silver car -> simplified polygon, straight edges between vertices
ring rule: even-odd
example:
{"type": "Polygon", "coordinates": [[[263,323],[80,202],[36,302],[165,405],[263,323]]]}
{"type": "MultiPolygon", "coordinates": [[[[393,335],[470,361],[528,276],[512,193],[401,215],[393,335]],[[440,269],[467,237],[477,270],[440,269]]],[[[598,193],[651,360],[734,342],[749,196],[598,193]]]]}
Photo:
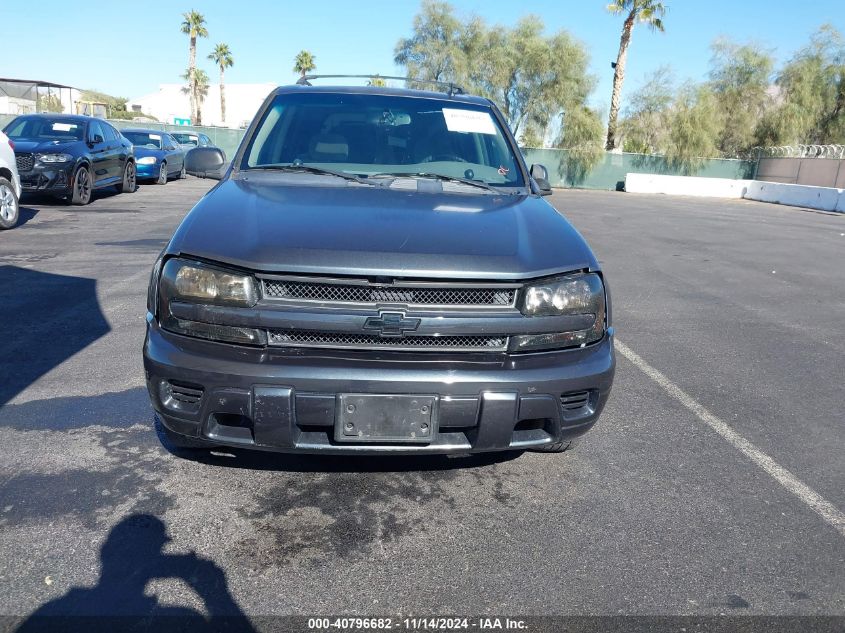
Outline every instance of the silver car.
{"type": "Polygon", "coordinates": [[[17,168],[13,142],[0,130],[0,229],[10,229],[19,221],[19,202],[21,191],[20,179],[17,168]]]}

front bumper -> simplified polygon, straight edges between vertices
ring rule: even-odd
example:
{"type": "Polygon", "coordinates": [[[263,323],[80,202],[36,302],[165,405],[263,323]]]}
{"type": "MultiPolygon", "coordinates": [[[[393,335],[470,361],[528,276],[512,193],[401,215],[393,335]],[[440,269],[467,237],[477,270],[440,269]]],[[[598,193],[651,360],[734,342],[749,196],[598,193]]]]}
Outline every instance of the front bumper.
{"type": "Polygon", "coordinates": [[[379,454],[462,453],[539,448],[583,434],[596,422],[610,394],[615,367],[612,332],[600,342],[583,349],[489,358],[453,354],[451,358],[422,353],[346,353],[323,350],[284,352],[274,349],[246,348],[189,338],[162,331],[156,322],[149,318],[144,349],[145,374],[152,404],[167,429],[186,436],[204,438],[216,444],[285,452],[356,454],[379,454]],[[335,441],[336,403],[341,393],[434,395],[439,426],[428,444],[353,444],[335,441]],[[575,393],[584,406],[574,408],[565,402],[575,393]]]}
{"type": "Polygon", "coordinates": [[[136,162],[136,177],[140,179],[158,179],[160,167],[160,162],[156,161],[155,163],[149,164],[141,164],[136,162]]]}
{"type": "Polygon", "coordinates": [[[66,195],[70,193],[74,167],[74,163],[48,165],[37,164],[29,171],[19,173],[22,193],[48,193],[54,195],[66,195]]]}

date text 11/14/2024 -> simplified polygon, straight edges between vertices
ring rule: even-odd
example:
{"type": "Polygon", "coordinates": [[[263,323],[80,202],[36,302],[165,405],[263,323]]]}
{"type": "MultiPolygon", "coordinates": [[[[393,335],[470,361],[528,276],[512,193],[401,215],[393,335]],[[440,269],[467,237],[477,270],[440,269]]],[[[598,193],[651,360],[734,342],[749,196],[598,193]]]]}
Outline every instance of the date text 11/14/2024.
{"type": "Polygon", "coordinates": [[[407,617],[403,618],[330,617],[308,618],[308,630],[379,631],[398,630],[527,630],[527,624],[524,620],[509,618],[490,617],[476,618],[452,617],[407,617]]]}

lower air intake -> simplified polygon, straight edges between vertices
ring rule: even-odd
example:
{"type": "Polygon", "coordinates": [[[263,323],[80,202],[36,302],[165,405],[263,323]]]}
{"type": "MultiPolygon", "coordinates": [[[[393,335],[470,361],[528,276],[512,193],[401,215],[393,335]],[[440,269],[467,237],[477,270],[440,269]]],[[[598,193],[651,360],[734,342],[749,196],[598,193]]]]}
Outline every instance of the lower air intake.
{"type": "Polygon", "coordinates": [[[588,390],[581,391],[569,392],[561,395],[560,400],[560,404],[564,418],[571,418],[580,416],[591,411],[591,392],[588,390]]]}

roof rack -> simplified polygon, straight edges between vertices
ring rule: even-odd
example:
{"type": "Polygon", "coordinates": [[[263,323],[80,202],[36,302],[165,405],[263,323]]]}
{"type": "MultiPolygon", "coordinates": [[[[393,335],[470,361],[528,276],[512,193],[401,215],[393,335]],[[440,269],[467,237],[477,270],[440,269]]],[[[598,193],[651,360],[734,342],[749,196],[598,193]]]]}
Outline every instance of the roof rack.
{"type": "Polygon", "coordinates": [[[417,79],[407,77],[389,76],[373,74],[371,75],[304,75],[297,80],[297,85],[302,85],[311,86],[310,80],[319,79],[353,78],[360,79],[384,79],[404,81],[410,83],[418,83],[435,85],[446,88],[450,97],[456,94],[465,94],[465,90],[462,87],[451,82],[445,82],[433,80],[417,79]]]}

